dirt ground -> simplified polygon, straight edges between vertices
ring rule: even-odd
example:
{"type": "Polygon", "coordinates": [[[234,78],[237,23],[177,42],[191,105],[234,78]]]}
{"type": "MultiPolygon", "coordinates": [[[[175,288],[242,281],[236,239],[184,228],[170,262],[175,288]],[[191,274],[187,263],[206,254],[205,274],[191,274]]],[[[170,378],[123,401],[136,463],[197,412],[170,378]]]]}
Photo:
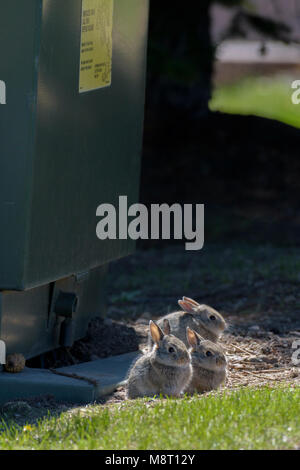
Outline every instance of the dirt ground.
{"type": "MultiPolygon", "coordinates": [[[[281,382],[288,383],[292,386],[300,386],[300,368],[293,365],[291,359],[293,342],[298,340],[300,345],[300,331],[291,331],[286,334],[279,335],[263,329],[260,325],[261,323],[257,317],[249,315],[249,326],[246,332],[240,331],[238,325],[241,319],[235,315],[227,315],[223,312],[225,318],[228,323],[228,329],[223,335],[221,342],[226,352],[228,361],[228,377],[223,389],[233,389],[246,386],[261,386],[269,384],[273,386],[281,382]]],[[[28,423],[34,423],[39,419],[50,414],[54,416],[64,412],[71,413],[80,411],[85,412],[85,407],[81,405],[73,405],[66,403],[58,403],[50,395],[26,400],[11,402],[4,405],[0,411],[0,415],[5,421],[12,420],[17,424],[23,426],[28,423]]],[[[113,320],[108,321],[96,320],[101,336],[110,335],[114,330],[114,337],[119,339],[114,343],[110,344],[106,354],[118,354],[124,352],[124,346],[128,337],[132,337],[132,331],[137,341],[137,347],[142,350],[147,350],[148,320],[149,313],[136,320],[129,323],[117,322],[113,320]],[[128,329],[131,333],[128,336],[128,329]]],[[[112,394],[103,398],[98,403],[104,406],[121,403],[125,400],[125,389],[121,386],[112,394]]],[[[85,340],[84,342],[78,344],[85,345],[85,350],[93,350],[94,359],[95,348],[85,340]]],[[[76,358],[72,356],[73,360],[77,362],[82,350],[77,344],[77,349],[73,350],[73,355],[77,351],[81,352],[76,358]]],[[[135,343],[129,341],[127,350],[132,350],[135,343]]],[[[104,354],[103,349],[100,354],[104,354]]]]}
{"type": "MultiPolygon", "coordinates": [[[[227,353],[228,363],[228,376],[226,388],[234,388],[242,386],[256,386],[287,381],[300,384],[300,368],[292,363],[293,347],[300,338],[300,248],[242,245],[235,244],[231,246],[212,245],[197,253],[186,253],[181,246],[138,252],[134,255],[112,264],[108,289],[108,319],[98,324],[104,337],[115,338],[110,354],[119,354],[126,342],[129,351],[136,349],[136,344],[142,350],[146,348],[149,321],[177,309],[177,300],[184,295],[194,298],[199,302],[209,304],[222,313],[228,324],[221,341],[227,353]],[[115,340],[122,331],[123,341],[115,340]]],[[[122,399],[124,391],[120,390],[109,401],[122,399]]]]}
{"type": "MultiPolygon", "coordinates": [[[[226,389],[232,389],[247,386],[261,386],[269,384],[273,385],[280,382],[287,382],[296,385],[300,385],[300,368],[293,365],[291,361],[292,347],[294,342],[298,340],[300,346],[300,331],[293,331],[288,334],[279,336],[271,332],[265,332],[255,321],[244,337],[236,332],[229,326],[231,333],[228,331],[224,333],[221,342],[226,352],[228,363],[228,374],[226,383],[223,388],[226,389]]],[[[147,350],[148,320],[142,318],[132,325],[141,339],[140,348],[143,350],[147,350]]],[[[114,395],[108,398],[107,404],[123,401],[125,398],[125,392],[123,388],[119,388],[114,395]]],[[[236,320],[234,316],[231,316],[224,315],[228,322],[236,320]]]]}
{"type": "MultiPolygon", "coordinates": [[[[300,367],[292,363],[293,347],[300,338],[300,248],[241,245],[230,246],[214,245],[205,247],[201,252],[188,253],[180,246],[142,251],[112,264],[108,280],[107,318],[94,319],[85,337],[68,350],[61,349],[44,357],[45,367],[55,367],[92,360],[146,348],[149,321],[177,309],[177,300],[184,295],[194,298],[199,302],[209,304],[223,314],[228,326],[221,339],[228,357],[228,376],[225,389],[248,386],[275,385],[281,382],[300,386],[300,367]]],[[[71,413],[82,406],[54,402],[53,397],[37,397],[33,399],[9,403],[2,407],[0,414],[6,421],[11,419],[18,424],[33,422],[49,413],[55,415],[65,411],[71,413]]],[[[119,388],[115,393],[102,399],[100,403],[105,406],[121,402],[125,399],[124,389],[119,388]]]]}

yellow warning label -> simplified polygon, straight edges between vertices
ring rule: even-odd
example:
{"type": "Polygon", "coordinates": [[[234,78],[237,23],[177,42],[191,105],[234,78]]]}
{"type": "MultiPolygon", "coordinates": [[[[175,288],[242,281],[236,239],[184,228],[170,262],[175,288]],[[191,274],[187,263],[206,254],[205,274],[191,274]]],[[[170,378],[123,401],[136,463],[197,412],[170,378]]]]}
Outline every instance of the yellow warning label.
{"type": "Polygon", "coordinates": [[[80,70],[80,78],[79,91],[84,92],[104,87],[111,86],[112,54],[112,40],[113,18],[113,6],[114,0],[82,0],[82,14],[81,37],[80,70]]]}

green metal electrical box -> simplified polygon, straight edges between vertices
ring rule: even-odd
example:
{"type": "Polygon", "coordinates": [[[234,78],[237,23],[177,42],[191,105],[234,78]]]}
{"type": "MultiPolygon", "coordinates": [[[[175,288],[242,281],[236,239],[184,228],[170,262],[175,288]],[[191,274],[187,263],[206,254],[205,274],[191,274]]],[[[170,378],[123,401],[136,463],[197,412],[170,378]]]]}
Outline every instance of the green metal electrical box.
{"type": "Polygon", "coordinates": [[[119,195],[128,195],[128,205],[138,201],[138,195],[144,104],[148,11],[148,0],[2,0],[0,6],[0,79],[6,86],[5,104],[0,104],[0,338],[7,343],[8,352],[22,352],[28,358],[63,344],[61,329],[65,328],[66,343],[83,336],[89,319],[99,313],[106,267],[108,262],[133,252],[134,246],[130,240],[99,240],[96,235],[96,209],[102,203],[110,203],[117,206],[119,195]],[[72,334],[68,326],[72,321],[72,334]]]}

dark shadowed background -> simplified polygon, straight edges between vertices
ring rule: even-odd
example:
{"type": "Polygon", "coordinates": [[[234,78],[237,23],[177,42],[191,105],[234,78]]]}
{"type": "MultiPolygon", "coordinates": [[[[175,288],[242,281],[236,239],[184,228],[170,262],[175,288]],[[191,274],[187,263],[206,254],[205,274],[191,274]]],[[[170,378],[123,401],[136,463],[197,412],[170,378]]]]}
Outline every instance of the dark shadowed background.
{"type": "MultiPolygon", "coordinates": [[[[212,242],[238,239],[279,244],[298,244],[300,239],[299,192],[300,107],[291,103],[291,83],[300,77],[300,56],[298,43],[300,36],[300,6],[294,1],[272,0],[244,2],[240,0],[189,2],[185,4],[178,0],[159,2],[151,1],[146,111],[141,189],[141,201],[148,204],[152,202],[205,203],[205,239],[212,242]]],[[[148,242],[142,245],[148,247],[152,244],[148,242]]]]}

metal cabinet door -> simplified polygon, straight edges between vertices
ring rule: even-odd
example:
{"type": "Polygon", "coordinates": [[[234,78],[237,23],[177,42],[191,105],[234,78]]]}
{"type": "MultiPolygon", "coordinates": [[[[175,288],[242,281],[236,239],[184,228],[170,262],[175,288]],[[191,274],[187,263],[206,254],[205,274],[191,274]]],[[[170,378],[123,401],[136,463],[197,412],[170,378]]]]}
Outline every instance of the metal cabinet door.
{"type": "Polygon", "coordinates": [[[144,104],[148,11],[148,0],[114,0],[112,43],[112,74],[110,86],[79,94],[79,65],[80,61],[82,0],[7,0],[0,4],[0,55],[1,59],[0,78],[7,83],[7,104],[0,107],[0,288],[22,290],[42,285],[98,266],[129,253],[135,248],[131,240],[99,240],[96,236],[96,209],[99,204],[107,202],[118,206],[118,195],[128,195],[128,205],[138,201],[138,197],[144,104]]]}

